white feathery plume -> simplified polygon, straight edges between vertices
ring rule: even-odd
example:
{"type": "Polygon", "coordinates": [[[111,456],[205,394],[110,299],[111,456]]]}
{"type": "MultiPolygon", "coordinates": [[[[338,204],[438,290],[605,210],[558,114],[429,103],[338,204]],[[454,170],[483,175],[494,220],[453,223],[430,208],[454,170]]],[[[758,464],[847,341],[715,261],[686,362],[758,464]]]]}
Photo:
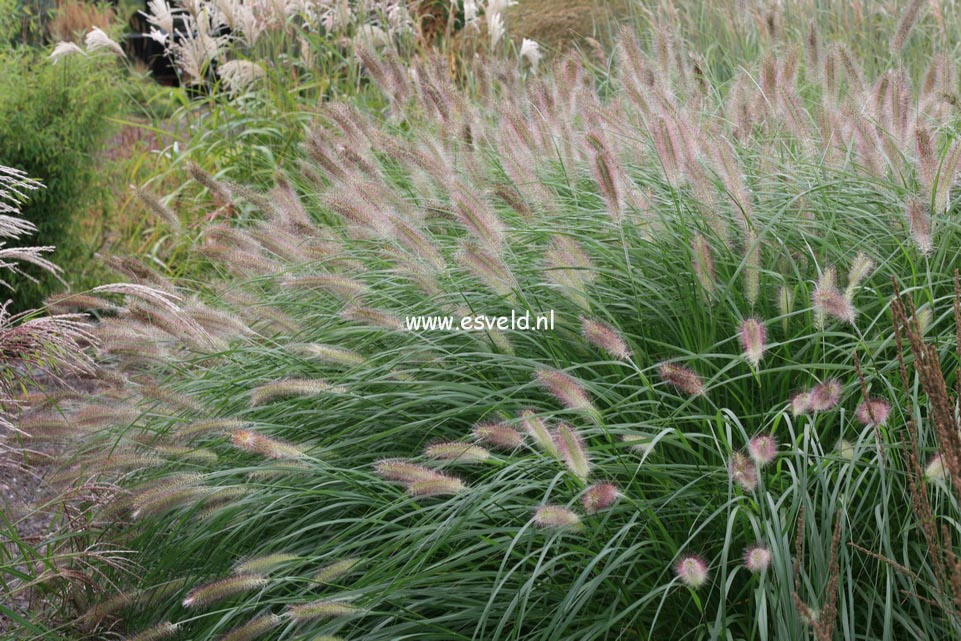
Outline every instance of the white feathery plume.
{"type": "Polygon", "coordinates": [[[84,51],[77,45],[71,42],[59,42],[55,47],[51,54],[48,56],[48,60],[52,61],[55,65],[61,58],[76,54],[85,55],[84,51]]]}
{"type": "Polygon", "coordinates": [[[95,27],[85,36],[85,45],[88,52],[96,51],[102,49],[106,49],[121,57],[127,57],[120,45],[112,39],[103,31],[99,27],[95,27]]]}

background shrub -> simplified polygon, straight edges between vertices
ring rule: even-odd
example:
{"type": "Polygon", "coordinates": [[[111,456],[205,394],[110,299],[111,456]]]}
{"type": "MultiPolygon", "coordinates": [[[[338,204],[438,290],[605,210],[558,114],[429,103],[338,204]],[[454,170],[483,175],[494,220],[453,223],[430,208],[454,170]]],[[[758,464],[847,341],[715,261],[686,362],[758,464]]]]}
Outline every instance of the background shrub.
{"type": "MultiPolygon", "coordinates": [[[[47,186],[23,207],[22,216],[36,225],[38,231],[33,240],[42,244],[58,246],[57,260],[64,268],[67,280],[73,284],[90,282],[96,270],[92,259],[97,247],[98,231],[111,207],[111,197],[100,174],[101,166],[98,156],[113,129],[111,121],[120,104],[120,96],[110,79],[110,70],[102,58],[88,59],[78,55],[51,66],[37,51],[15,50],[0,53],[0,65],[5,70],[0,79],[0,164],[18,168],[42,181],[47,186]]],[[[27,270],[38,282],[21,277],[12,278],[14,305],[20,309],[38,306],[42,298],[59,286],[59,281],[47,275],[27,270]]]]}

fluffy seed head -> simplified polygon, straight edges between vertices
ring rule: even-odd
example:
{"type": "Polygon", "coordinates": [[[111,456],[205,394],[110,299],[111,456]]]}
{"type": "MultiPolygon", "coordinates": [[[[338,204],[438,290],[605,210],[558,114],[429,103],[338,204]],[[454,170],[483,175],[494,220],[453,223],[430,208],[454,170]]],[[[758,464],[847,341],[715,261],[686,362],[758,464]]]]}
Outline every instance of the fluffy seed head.
{"type": "Polygon", "coordinates": [[[919,250],[924,254],[929,254],[933,249],[933,245],[931,229],[931,221],[924,204],[919,199],[913,198],[908,201],[905,212],[910,232],[913,239],[919,250]]]}
{"type": "Polygon", "coordinates": [[[317,572],[314,576],[314,580],[321,583],[330,583],[341,577],[345,576],[351,572],[362,563],[362,560],[357,558],[348,558],[330,563],[317,572]]]}
{"type": "Polygon", "coordinates": [[[626,360],[630,357],[630,352],[625,342],[616,330],[608,325],[595,320],[591,320],[581,316],[582,333],[586,340],[593,345],[606,352],[617,359],[626,360]]]}
{"type": "Polygon", "coordinates": [[[769,567],[771,560],[771,554],[769,549],[761,544],[747,548],[744,552],[744,565],[749,571],[756,574],[764,572],[769,567]]]}
{"type": "Polygon", "coordinates": [[[692,369],[679,365],[671,363],[661,363],[659,366],[659,374],[662,379],[673,386],[680,391],[691,396],[699,396],[704,395],[706,391],[703,383],[701,379],[692,369]]]}
{"type": "Polygon", "coordinates": [[[772,436],[766,434],[762,434],[751,439],[748,445],[748,451],[751,458],[759,467],[767,466],[775,460],[777,456],[777,444],[775,440],[772,436]]]}
{"type": "Polygon", "coordinates": [[[735,452],[732,456],[729,466],[729,471],[732,479],[746,492],[752,492],[756,489],[758,481],[756,469],[752,460],[741,452],[735,452]]]}
{"type": "Polygon", "coordinates": [[[207,606],[234,595],[259,589],[268,583],[266,578],[254,575],[236,575],[192,589],[183,601],[183,606],[188,608],[207,606]]]}
{"type": "Polygon", "coordinates": [[[838,290],[833,286],[829,288],[818,287],[812,295],[812,302],[816,313],[822,317],[826,315],[832,316],[846,323],[854,324],[856,316],[856,311],[852,303],[838,290]]]}
{"type": "Polygon", "coordinates": [[[275,553],[258,556],[248,559],[235,565],[233,570],[235,574],[246,575],[262,575],[270,572],[277,568],[299,559],[298,555],[283,553],[275,553]]]}
{"type": "Polygon", "coordinates": [[[524,442],[523,436],[513,428],[503,423],[483,423],[475,426],[473,430],[474,436],[483,442],[495,447],[507,450],[512,450],[522,446],[524,442]]]}
{"type": "Polygon", "coordinates": [[[316,343],[308,343],[292,346],[292,349],[306,356],[312,357],[328,363],[347,366],[353,366],[362,364],[365,359],[362,355],[354,351],[331,345],[316,343]]]}
{"type": "Polygon", "coordinates": [[[378,475],[387,480],[402,482],[406,483],[435,478],[438,473],[431,469],[408,461],[393,459],[386,459],[378,462],[375,466],[375,470],[378,475]]]}
{"type": "Polygon", "coordinates": [[[252,641],[257,638],[278,627],[283,623],[283,618],[274,614],[269,614],[255,618],[244,624],[233,629],[218,639],[221,641],[252,641]]]}
{"type": "Polygon", "coordinates": [[[237,448],[272,459],[297,459],[302,458],[306,455],[294,445],[266,436],[250,430],[235,430],[231,436],[231,442],[237,448]]]}
{"type": "Polygon", "coordinates": [[[835,379],[829,379],[815,386],[810,392],[808,399],[808,409],[817,412],[826,411],[834,407],[840,402],[843,389],[841,383],[835,379]]]}
{"type": "Polygon", "coordinates": [[[621,436],[622,442],[627,443],[630,449],[641,454],[646,454],[651,451],[653,448],[652,438],[648,436],[639,434],[625,434],[621,436]]]}
{"type": "Polygon", "coordinates": [[[850,442],[843,439],[837,442],[836,449],[839,456],[847,460],[853,460],[855,453],[854,445],[850,442]]]}
{"type": "Polygon", "coordinates": [[[127,638],[127,641],[160,641],[174,636],[179,632],[179,625],[169,622],[163,622],[127,638]]]}
{"type": "Polygon", "coordinates": [[[250,400],[251,407],[255,407],[276,399],[299,396],[312,396],[337,390],[325,381],[318,379],[284,379],[265,384],[256,388],[251,391],[250,400]]]}
{"type": "Polygon", "coordinates": [[[288,613],[290,618],[298,622],[313,621],[351,615],[361,612],[360,608],[347,603],[328,600],[321,600],[310,603],[289,606],[288,613]]]}
{"type": "Polygon", "coordinates": [[[881,399],[874,398],[862,402],[858,407],[856,411],[856,416],[858,421],[865,426],[872,425],[884,425],[890,413],[890,404],[881,399]]]}
{"type": "Polygon", "coordinates": [[[446,461],[471,462],[481,462],[487,460],[490,456],[490,452],[481,446],[460,442],[443,442],[430,445],[425,449],[425,455],[429,458],[446,461]]]}
{"type": "Polygon", "coordinates": [[[710,296],[714,294],[716,290],[716,274],[714,264],[713,257],[709,243],[703,236],[699,234],[692,239],[693,262],[693,266],[696,278],[706,293],[710,296]]]}
{"type": "Polygon", "coordinates": [[[944,464],[943,458],[941,454],[936,454],[929,459],[924,471],[924,476],[927,481],[932,482],[943,481],[947,476],[947,470],[944,464]]]}
{"type": "Polygon", "coordinates": [[[112,39],[102,30],[98,27],[94,27],[85,37],[85,45],[88,52],[105,49],[120,57],[127,57],[120,45],[112,39]]]}
{"type": "Polygon", "coordinates": [[[537,380],[566,407],[574,411],[582,412],[594,415],[596,411],[583,387],[571,376],[561,371],[541,369],[537,373],[537,380]]]}
{"type": "Polygon", "coordinates": [[[791,397],[790,405],[793,416],[799,416],[807,413],[811,410],[810,403],[810,392],[800,392],[791,397]]]}
{"type": "Polygon", "coordinates": [[[848,273],[848,285],[845,294],[846,298],[851,298],[855,290],[873,271],[875,267],[874,260],[862,252],[859,252],[852,263],[848,273]]]}
{"type": "Polygon", "coordinates": [[[607,482],[601,482],[588,487],[581,498],[581,502],[584,509],[588,514],[594,514],[610,507],[616,502],[621,495],[618,488],[615,484],[607,482]]]}
{"type": "Polygon", "coordinates": [[[433,477],[410,482],[407,487],[408,494],[415,497],[429,497],[451,495],[456,494],[466,489],[466,487],[460,479],[446,475],[436,474],[433,477]]]}
{"type": "Polygon", "coordinates": [[[700,557],[693,555],[682,557],[675,566],[675,571],[679,580],[685,585],[693,589],[701,588],[707,581],[709,576],[709,571],[706,563],[700,557]]]}
{"type": "Polygon", "coordinates": [[[542,527],[556,529],[563,528],[580,529],[581,525],[580,518],[572,511],[564,507],[556,505],[545,505],[538,508],[535,512],[533,519],[535,524],[542,527]]]}
{"type": "Polygon", "coordinates": [[[758,366],[766,350],[766,330],[763,324],[757,318],[750,318],[744,320],[741,325],[739,337],[745,358],[755,367],[758,366]]]}
{"type": "Polygon", "coordinates": [[[552,456],[559,458],[560,455],[554,443],[552,435],[542,420],[534,415],[530,410],[524,410],[521,415],[523,429],[544,452],[552,456]]]}
{"type": "Polygon", "coordinates": [[[583,441],[578,433],[570,426],[562,423],[557,429],[554,440],[557,449],[569,470],[582,481],[586,481],[590,473],[591,465],[583,441]]]}
{"type": "Polygon", "coordinates": [[[59,42],[48,57],[52,64],[56,64],[61,58],[76,54],[85,55],[84,51],[74,43],[70,42],[59,42]]]}

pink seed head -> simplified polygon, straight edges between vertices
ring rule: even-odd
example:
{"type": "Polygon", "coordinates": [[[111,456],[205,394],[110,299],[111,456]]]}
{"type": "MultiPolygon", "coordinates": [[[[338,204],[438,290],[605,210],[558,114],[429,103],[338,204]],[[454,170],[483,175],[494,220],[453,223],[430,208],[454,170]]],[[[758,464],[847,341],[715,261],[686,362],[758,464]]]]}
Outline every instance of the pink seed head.
{"type": "Polygon", "coordinates": [[[538,370],[536,379],[567,408],[575,411],[592,413],[596,412],[586,391],[574,378],[563,372],[555,370],[538,370]]]}
{"type": "Polygon", "coordinates": [[[760,544],[747,548],[744,553],[744,565],[749,571],[756,574],[764,572],[770,566],[771,554],[768,548],[763,545],[760,544]]]}
{"type": "Polygon", "coordinates": [[[840,382],[835,379],[829,379],[814,387],[811,391],[809,398],[809,409],[816,412],[826,411],[837,405],[841,399],[842,389],[840,382]]]}
{"type": "Polygon", "coordinates": [[[607,324],[581,317],[582,333],[586,340],[596,347],[616,358],[622,360],[627,360],[630,356],[630,352],[624,340],[616,330],[607,324]]]}
{"type": "Polygon", "coordinates": [[[675,566],[675,571],[680,581],[685,585],[693,589],[699,588],[707,582],[709,575],[709,571],[706,563],[698,556],[691,555],[681,558],[675,566]]]}
{"type": "Polygon", "coordinates": [[[766,330],[763,324],[757,319],[753,318],[749,318],[744,320],[741,325],[739,336],[745,358],[755,367],[757,367],[763,356],[766,349],[766,330]]]}
{"type": "Polygon", "coordinates": [[[730,476],[745,492],[752,492],[756,489],[758,481],[756,469],[752,460],[747,456],[740,452],[735,452],[732,456],[729,466],[730,476]]]}
{"type": "Polygon", "coordinates": [[[842,321],[850,324],[854,324],[857,313],[852,303],[839,291],[834,287],[827,289],[819,288],[812,294],[812,300],[815,310],[820,313],[832,316],[842,321]]]}
{"type": "Polygon", "coordinates": [[[696,396],[700,396],[705,394],[705,388],[703,383],[699,376],[691,369],[680,365],[669,363],[661,363],[659,366],[659,374],[662,379],[687,395],[696,396]]]}
{"type": "Polygon", "coordinates": [[[748,451],[750,456],[759,467],[767,466],[775,460],[777,455],[777,444],[774,438],[769,435],[758,435],[751,439],[748,445],[748,451]]]}
{"type": "Polygon", "coordinates": [[[601,482],[588,487],[582,496],[581,501],[585,511],[589,514],[594,514],[610,507],[616,502],[621,495],[618,488],[615,484],[607,482],[601,482]]]}
{"type": "Polygon", "coordinates": [[[476,438],[492,446],[507,450],[512,450],[522,446],[524,441],[523,436],[513,428],[502,423],[484,423],[476,425],[473,431],[476,438]]]}
{"type": "Polygon", "coordinates": [[[797,416],[805,414],[811,410],[810,401],[811,394],[808,392],[799,392],[792,397],[790,402],[792,414],[793,416],[797,416]]]}
{"type": "Polygon", "coordinates": [[[890,413],[890,405],[884,400],[875,398],[867,400],[861,403],[856,411],[856,416],[859,422],[865,426],[872,425],[884,425],[890,413]]]}

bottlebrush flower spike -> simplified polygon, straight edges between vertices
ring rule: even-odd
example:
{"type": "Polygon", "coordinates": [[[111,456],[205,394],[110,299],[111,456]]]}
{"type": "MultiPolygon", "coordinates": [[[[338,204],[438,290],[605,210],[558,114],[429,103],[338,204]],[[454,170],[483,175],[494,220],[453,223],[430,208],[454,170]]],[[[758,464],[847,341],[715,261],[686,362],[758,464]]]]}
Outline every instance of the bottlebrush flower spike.
{"type": "Polygon", "coordinates": [[[257,638],[278,627],[284,622],[283,618],[274,614],[268,614],[253,619],[245,624],[234,628],[218,639],[218,641],[252,641],[257,638]]]}
{"type": "Polygon", "coordinates": [[[310,603],[289,606],[288,613],[290,618],[298,622],[313,621],[355,614],[363,610],[351,604],[329,600],[321,600],[310,603]]]}
{"type": "Polygon", "coordinates": [[[809,394],[808,401],[808,409],[817,412],[826,411],[834,407],[840,402],[842,393],[842,387],[839,381],[835,379],[829,379],[812,388],[809,394]]]}
{"type": "Polygon", "coordinates": [[[503,423],[483,423],[475,426],[473,430],[474,436],[483,442],[495,447],[507,450],[512,450],[521,447],[524,442],[523,436],[513,428],[503,423]]]}
{"type": "Polygon", "coordinates": [[[769,549],[763,545],[759,544],[748,548],[744,552],[744,565],[749,571],[756,574],[763,573],[769,567],[771,560],[771,554],[769,549]]]}
{"type": "Polygon", "coordinates": [[[695,275],[698,281],[708,296],[713,296],[716,290],[716,275],[712,252],[709,243],[702,235],[697,234],[692,241],[693,265],[695,275]]]}
{"type": "Polygon", "coordinates": [[[891,409],[890,404],[883,400],[874,398],[867,400],[861,403],[856,411],[856,417],[861,424],[866,426],[875,425],[884,425],[889,415],[891,409]]]}
{"type": "Polygon", "coordinates": [[[523,429],[544,452],[559,459],[560,455],[554,443],[553,437],[542,420],[534,415],[532,411],[528,410],[524,410],[521,415],[523,429]]]}
{"type": "Polygon", "coordinates": [[[774,438],[769,435],[758,435],[751,439],[748,445],[748,451],[751,458],[759,467],[765,467],[774,461],[777,456],[777,444],[774,438]]]}
{"type": "Polygon", "coordinates": [[[933,244],[931,230],[931,221],[924,204],[916,198],[912,198],[906,205],[905,211],[910,233],[919,250],[924,254],[929,254],[933,249],[933,244]]]}
{"type": "Polygon", "coordinates": [[[330,563],[319,570],[314,576],[314,580],[320,583],[330,583],[350,573],[362,563],[362,560],[357,558],[348,558],[330,563]]]}
{"type": "Polygon", "coordinates": [[[284,379],[262,385],[252,390],[250,397],[250,406],[255,407],[279,398],[299,396],[312,396],[327,392],[335,392],[342,391],[319,379],[284,379]]]}
{"type": "Polygon", "coordinates": [[[285,565],[302,558],[294,554],[282,553],[275,553],[258,556],[248,559],[234,566],[233,570],[234,574],[247,575],[264,575],[284,565],[285,565]]]}
{"type": "Polygon", "coordinates": [[[568,409],[586,414],[592,417],[596,417],[598,413],[584,388],[571,376],[561,371],[541,369],[536,374],[538,381],[568,409]]]}
{"type": "Polygon", "coordinates": [[[295,459],[302,458],[306,455],[294,445],[275,439],[266,436],[250,430],[237,430],[232,433],[231,442],[237,448],[272,459],[295,459]]]}
{"type": "Polygon", "coordinates": [[[535,512],[533,520],[536,525],[546,528],[558,529],[562,528],[579,529],[582,527],[580,519],[574,512],[564,507],[556,505],[545,505],[538,508],[535,512]]]}
{"type": "Polygon", "coordinates": [[[429,458],[446,461],[471,462],[481,462],[487,460],[490,456],[490,452],[481,446],[460,442],[443,442],[430,445],[425,449],[425,455],[429,458]]]}
{"type": "Polygon", "coordinates": [[[601,482],[590,486],[584,493],[581,498],[582,505],[586,513],[590,514],[594,514],[610,507],[616,502],[621,495],[619,489],[615,484],[607,482],[601,482]]]}
{"type": "Polygon", "coordinates": [[[439,474],[437,472],[429,468],[407,461],[395,459],[386,459],[378,462],[375,466],[376,473],[386,480],[402,482],[406,483],[434,478],[439,474]]]}
{"type": "Polygon", "coordinates": [[[269,583],[266,578],[254,575],[235,575],[191,590],[183,601],[183,606],[187,608],[207,606],[234,595],[259,589],[269,583]]]}
{"type": "Polygon", "coordinates": [[[701,379],[692,369],[679,365],[671,363],[661,363],[658,370],[661,378],[665,381],[684,393],[691,396],[700,396],[705,395],[706,391],[703,383],[701,379]]]}
{"type": "Polygon", "coordinates": [[[752,492],[756,489],[758,481],[756,469],[752,460],[747,456],[740,452],[735,452],[732,456],[729,466],[729,471],[732,479],[746,492],[752,492]]]}
{"type": "Polygon", "coordinates": [[[560,424],[555,434],[555,445],[569,470],[582,481],[586,481],[590,473],[591,465],[582,440],[575,430],[570,425],[560,424]]]}
{"type": "Polygon", "coordinates": [[[630,352],[625,342],[615,329],[602,322],[581,317],[582,333],[585,338],[588,342],[618,359],[623,360],[627,360],[630,356],[630,352]]]}
{"type": "Polygon", "coordinates": [[[181,439],[189,439],[193,437],[208,434],[220,434],[227,431],[244,428],[250,425],[249,421],[244,421],[235,419],[219,418],[217,419],[205,419],[192,422],[175,429],[172,435],[176,438],[181,439]]]}
{"type": "Polygon", "coordinates": [[[852,303],[835,287],[823,288],[819,286],[812,295],[812,303],[818,316],[817,323],[823,326],[823,318],[827,315],[832,316],[846,323],[854,324],[856,316],[856,311],[852,303]]]}
{"type": "Polygon", "coordinates": [[[848,273],[848,284],[845,293],[845,298],[851,301],[856,290],[866,278],[870,276],[875,267],[875,261],[863,253],[858,253],[851,266],[848,273]]]}
{"type": "Polygon", "coordinates": [[[169,622],[163,622],[127,638],[127,641],[160,641],[175,636],[179,631],[179,625],[169,622]]]}
{"type": "Polygon", "coordinates": [[[745,358],[756,368],[759,364],[766,350],[766,330],[764,325],[758,319],[750,318],[743,321],[740,328],[739,337],[745,358]]]}
{"type": "Polygon", "coordinates": [[[464,483],[458,478],[437,473],[433,477],[413,481],[408,484],[407,491],[410,496],[417,497],[432,497],[456,494],[466,489],[464,483]]]}
{"type": "Polygon", "coordinates": [[[325,362],[338,365],[351,366],[361,365],[365,359],[362,355],[354,351],[331,345],[316,343],[308,343],[306,344],[299,344],[291,346],[291,349],[306,356],[312,357],[325,362]]]}
{"type": "Polygon", "coordinates": [[[675,571],[679,580],[685,585],[693,589],[701,588],[707,581],[709,577],[709,571],[706,563],[700,557],[693,555],[682,557],[675,566],[675,571]]]}

